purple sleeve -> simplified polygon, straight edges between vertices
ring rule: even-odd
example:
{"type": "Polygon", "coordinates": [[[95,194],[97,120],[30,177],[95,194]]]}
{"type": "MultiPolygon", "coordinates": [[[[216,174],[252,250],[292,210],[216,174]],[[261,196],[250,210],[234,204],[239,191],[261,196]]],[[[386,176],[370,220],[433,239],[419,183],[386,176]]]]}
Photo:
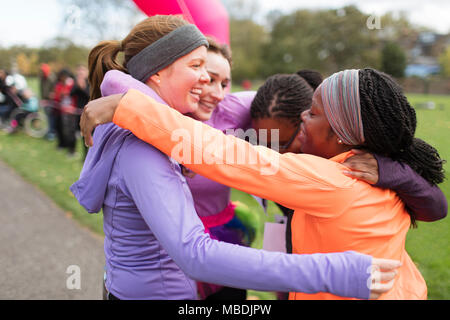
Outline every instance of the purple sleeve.
{"type": "Polygon", "coordinates": [[[447,200],[445,196],[438,186],[432,185],[407,165],[393,160],[386,157],[374,154],[375,157],[378,162],[379,172],[379,179],[375,186],[388,189],[395,191],[409,209],[414,213],[416,220],[429,222],[438,220],[446,217],[448,208],[447,200]]]}
{"type": "Polygon", "coordinates": [[[370,291],[366,284],[369,277],[367,271],[373,259],[369,256],[354,252],[302,255],[263,251],[218,241],[212,239],[204,231],[204,227],[195,211],[191,195],[185,179],[180,174],[178,164],[151,146],[133,137],[134,141],[124,147],[117,161],[122,173],[125,186],[147,224],[163,247],[181,269],[192,279],[221,285],[258,290],[313,293],[320,292],[329,292],[342,296],[368,299],[370,291]]]}
{"type": "Polygon", "coordinates": [[[105,74],[104,78],[100,87],[102,96],[108,96],[114,94],[126,93],[130,89],[135,89],[158,100],[160,99],[158,95],[150,87],[127,74],[123,72],[116,70],[110,70],[105,74]]]}
{"type": "Polygon", "coordinates": [[[234,119],[235,129],[239,128],[245,130],[251,127],[251,121],[250,110],[251,104],[256,94],[256,91],[244,91],[228,94],[225,97],[219,104],[219,108],[226,114],[234,119]]]}

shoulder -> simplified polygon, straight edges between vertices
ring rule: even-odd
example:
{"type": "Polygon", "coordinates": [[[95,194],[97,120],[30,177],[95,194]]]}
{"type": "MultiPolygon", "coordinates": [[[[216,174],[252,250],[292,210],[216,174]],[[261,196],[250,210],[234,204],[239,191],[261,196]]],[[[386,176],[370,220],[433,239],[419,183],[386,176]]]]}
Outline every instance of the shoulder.
{"type": "Polygon", "coordinates": [[[151,145],[139,139],[131,133],[125,140],[117,156],[118,165],[120,166],[125,174],[130,173],[145,176],[151,172],[151,176],[167,176],[174,175],[178,176],[178,171],[180,171],[180,167],[178,163],[173,160],[151,145]]]}
{"type": "Polygon", "coordinates": [[[257,92],[253,91],[241,91],[243,92],[238,92],[227,94],[223,100],[219,103],[219,108],[221,108],[225,110],[233,112],[234,111],[239,111],[239,109],[244,109],[249,110],[252,102],[257,92]]]}
{"type": "Polygon", "coordinates": [[[219,103],[213,115],[212,120],[214,122],[220,123],[225,122],[222,126],[226,126],[228,128],[246,128],[250,126],[250,108],[256,92],[252,91],[246,91],[240,92],[227,94],[223,100],[219,103]]]}
{"type": "Polygon", "coordinates": [[[120,151],[120,158],[126,159],[132,163],[139,162],[140,160],[147,161],[151,160],[153,162],[168,162],[168,157],[157,149],[151,145],[139,139],[131,133],[129,136],[127,136],[120,151]]]}

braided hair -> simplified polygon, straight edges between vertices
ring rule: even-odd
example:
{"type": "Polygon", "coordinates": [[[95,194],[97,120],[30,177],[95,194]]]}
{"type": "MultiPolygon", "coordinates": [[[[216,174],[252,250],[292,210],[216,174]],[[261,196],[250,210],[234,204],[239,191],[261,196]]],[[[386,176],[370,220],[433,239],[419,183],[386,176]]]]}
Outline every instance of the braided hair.
{"type": "Polygon", "coordinates": [[[296,74],[305,79],[308,83],[313,89],[314,90],[316,90],[319,85],[323,82],[323,78],[321,74],[317,71],[308,69],[304,69],[297,71],[296,74]]]}
{"type": "Polygon", "coordinates": [[[408,165],[431,184],[440,184],[444,179],[443,161],[440,157],[436,149],[422,140],[414,137],[417,122],[415,110],[410,105],[398,84],[388,75],[373,69],[366,68],[359,70],[359,87],[361,111],[365,140],[364,147],[375,153],[383,154],[393,159],[408,165]]]}
{"type": "Polygon", "coordinates": [[[303,111],[309,109],[312,102],[313,90],[306,80],[296,74],[277,74],[268,78],[263,85],[259,88],[251,105],[250,113],[252,119],[273,118],[285,118],[295,125],[299,125],[301,120],[300,116],[303,111]]]}

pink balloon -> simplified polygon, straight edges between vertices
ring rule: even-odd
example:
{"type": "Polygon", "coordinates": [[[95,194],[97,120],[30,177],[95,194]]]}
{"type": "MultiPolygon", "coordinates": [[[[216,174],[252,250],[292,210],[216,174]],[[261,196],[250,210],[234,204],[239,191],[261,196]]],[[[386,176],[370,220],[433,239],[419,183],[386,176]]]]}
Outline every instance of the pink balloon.
{"type": "Polygon", "coordinates": [[[186,20],[195,24],[206,36],[212,36],[221,43],[225,43],[229,45],[229,21],[227,12],[220,0],[133,0],[138,7],[146,14],[149,16],[160,14],[167,15],[182,14],[186,20]]]}

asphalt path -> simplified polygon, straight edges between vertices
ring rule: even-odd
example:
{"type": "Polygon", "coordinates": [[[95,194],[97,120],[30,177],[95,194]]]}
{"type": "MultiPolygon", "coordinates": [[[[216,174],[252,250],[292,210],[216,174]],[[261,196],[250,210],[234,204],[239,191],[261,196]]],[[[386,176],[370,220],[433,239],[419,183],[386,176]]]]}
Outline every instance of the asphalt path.
{"type": "Polygon", "coordinates": [[[42,192],[32,185],[25,181],[9,167],[0,161],[0,299],[34,299],[41,300],[54,299],[65,300],[102,299],[102,283],[104,262],[103,241],[102,237],[94,234],[69,217],[42,192]]]}

